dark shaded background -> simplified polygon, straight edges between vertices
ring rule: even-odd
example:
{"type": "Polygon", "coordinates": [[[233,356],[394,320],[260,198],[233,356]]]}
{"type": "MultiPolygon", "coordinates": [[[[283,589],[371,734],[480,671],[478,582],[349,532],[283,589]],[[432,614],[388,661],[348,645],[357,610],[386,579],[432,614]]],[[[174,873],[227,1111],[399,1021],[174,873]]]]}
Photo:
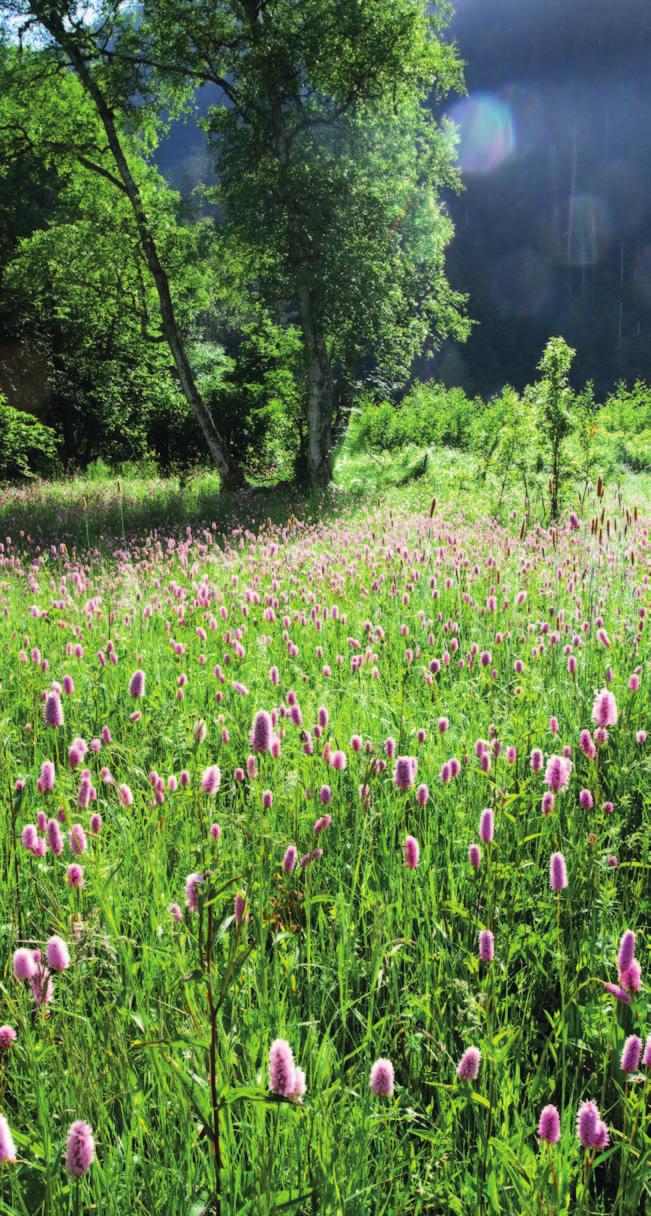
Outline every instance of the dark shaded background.
{"type": "Polygon", "coordinates": [[[573,381],[592,379],[602,395],[620,378],[651,377],[651,1],[639,0],[457,0],[451,28],[465,62],[469,99],[445,107],[461,126],[460,155],[467,190],[448,204],[456,222],[456,237],[448,253],[451,283],[470,294],[469,312],[479,323],[465,346],[446,349],[428,371],[486,395],[507,381],[520,388],[531,378],[547,337],[561,333],[577,350],[573,381]]]}

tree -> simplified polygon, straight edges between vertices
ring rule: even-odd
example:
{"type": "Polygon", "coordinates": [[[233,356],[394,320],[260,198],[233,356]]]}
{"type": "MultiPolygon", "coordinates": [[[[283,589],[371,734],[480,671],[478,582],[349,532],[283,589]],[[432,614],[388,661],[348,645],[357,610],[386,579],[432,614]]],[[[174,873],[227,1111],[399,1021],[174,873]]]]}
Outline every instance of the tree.
{"type": "MultiPolygon", "coordinates": [[[[53,91],[51,115],[56,135],[52,141],[49,125],[46,138],[63,158],[73,153],[81,163],[109,182],[128,200],[143,255],[156,290],[162,330],[171,352],[184,396],[196,416],[209,449],[227,487],[237,487],[243,483],[243,475],[229,451],[196,384],[167,271],[148,213],[139,173],[139,161],[133,150],[139,139],[142,151],[150,148],[155,138],[153,111],[144,92],[138,94],[138,74],[106,56],[113,39],[118,39],[121,22],[130,29],[137,16],[132,6],[116,0],[97,4],[91,16],[87,5],[70,0],[6,0],[0,7],[7,36],[19,39],[21,49],[9,59],[17,105],[25,111],[25,103],[35,90],[53,91]],[[57,108],[55,94],[70,87],[65,74],[72,68],[93,108],[94,122],[86,116],[80,132],[70,125],[70,109],[57,108]],[[25,36],[45,44],[40,54],[22,50],[22,41],[25,36]],[[56,119],[62,119],[67,129],[64,139],[56,119]]],[[[2,133],[22,140],[24,132],[20,125],[12,134],[10,121],[2,123],[2,133]]]]}
{"type": "Polygon", "coordinates": [[[438,95],[461,85],[461,70],[454,48],[442,40],[448,6],[415,0],[253,0],[204,0],[181,6],[174,0],[144,0],[139,27],[125,25],[120,38],[103,49],[111,61],[138,67],[143,89],[162,81],[171,90],[188,81],[213,83],[221,91],[207,122],[219,178],[218,199],[226,233],[250,252],[263,301],[297,319],[302,336],[305,374],[306,467],[312,485],[324,485],[331,476],[332,431],[336,404],[365,369],[381,368],[404,377],[430,334],[434,343],[449,334],[464,336],[463,299],[448,286],[444,271],[445,248],[453,229],[439,198],[440,188],[457,186],[452,130],[436,125],[427,103],[433,88],[438,95]]]}
{"type": "Polygon", "coordinates": [[[551,521],[559,519],[563,482],[565,473],[564,454],[565,442],[572,429],[571,412],[574,396],[569,384],[569,371],[576,353],[561,337],[549,338],[538,367],[542,376],[534,388],[534,393],[540,416],[542,439],[548,450],[550,475],[549,479],[550,509],[551,521]]]}

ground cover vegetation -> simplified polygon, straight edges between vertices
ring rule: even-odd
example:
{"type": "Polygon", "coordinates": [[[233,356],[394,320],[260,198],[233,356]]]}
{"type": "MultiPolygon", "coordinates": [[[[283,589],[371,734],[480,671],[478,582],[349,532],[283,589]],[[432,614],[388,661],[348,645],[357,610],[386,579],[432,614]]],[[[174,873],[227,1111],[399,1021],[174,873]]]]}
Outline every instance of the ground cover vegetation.
{"type": "Polygon", "coordinates": [[[636,508],[600,483],[558,525],[466,516],[432,503],[417,510],[415,482],[391,505],[320,508],[314,519],[286,518],[116,534],[84,548],[83,533],[47,543],[20,531],[2,541],[2,998],[1,1209],[8,1213],[117,1212],[641,1212],[648,1201],[650,1048],[645,985],[649,914],[649,525],[636,508]]]}

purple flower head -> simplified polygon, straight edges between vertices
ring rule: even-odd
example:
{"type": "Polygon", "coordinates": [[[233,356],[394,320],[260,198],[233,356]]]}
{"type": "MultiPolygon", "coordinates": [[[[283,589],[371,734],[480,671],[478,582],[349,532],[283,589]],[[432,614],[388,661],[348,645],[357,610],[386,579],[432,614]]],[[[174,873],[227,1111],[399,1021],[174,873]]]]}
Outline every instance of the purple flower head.
{"type": "Polygon", "coordinates": [[[538,1127],[538,1133],[540,1140],[552,1145],[558,1143],[561,1134],[559,1113],[557,1109],[552,1103],[544,1107],[540,1115],[538,1127]]]}
{"type": "Polygon", "coordinates": [[[647,1037],[642,1058],[642,1064],[646,1069],[651,1069],[651,1032],[647,1037]]]}
{"type": "Polygon", "coordinates": [[[603,728],[616,725],[618,718],[618,714],[617,707],[614,695],[608,689],[603,689],[596,694],[592,714],[592,719],[599,727],[603,728]]]}
{"type": "Polygon", "coordinates": [[[5,1025],[0,1026],[0,1051],[6,1051],[10,1049],[17,1037],[15,1029],[6,1023],[5,1025]]]}
{"type": "Polygon", "coordinates": [[[603,982],[604,990],[615,997],[619,1002],[626,1004],[631,1004],[631,997],[627,992],[617,985],[610,982],[603,982]]]}
{"type": "Polygon", "coordinates": [[[579,743],[580,748],[584,755],[589,759],[594,759],[596,755],[596,747],[589,730],[585,729],[580,732],[579,743]]]}
{"type": "Polygon", "coordinates": [[[38,836],[37,827],[33,824],[27,824],[23,829],[21,835],[21,842],[24,848],[30,852],[34,852],[37,846],[38,836]]]}
{"type": "Polygon", "coordinates": [[[549,882],[551,890],[556,893],[568,887],[568,883],[565,859],[562,853],[558,852],[552,854],[550,860],[549,882]]]}
{"type": "Polygon", "coordinates": [[[76,863],[72,863],[68,868],[67,873],[67,883],[73,888],[80,888],[84,886],[85,879],[83,867],[76,863]]]}
{"type": "Polygon", "coordinates": [[[418,868],[420,857],[420,851],[418,842],[415,837],[408,835],[405,841],[405,864],[407,868],[414,869],[418,868]]]}
{"type": "Polygon", "coordinates": [[[67,944],[61,937],[55,935],[49,939],[46,945],[46,957],[49,968],[53,971],[62,971],[68,969],[70,965],[70,956],[67,944]]]}
{"type": "Polygon", "coordinates": [[[251,740],[251,745],[254,751],[261,754],[269,751],[271,746],[272,730],[272,722],[271,717],[268,712],[264,710],[260,710],[256,714],[254,719],[251,740]]]}
{"type": "Polygon", "coordinates": [[[593,1101],[583,1101],[580,1106],[577,1116],[577,1137],[584,1148],[596,1147],[601,1134],[600,1126],[601,1122],[598,1106],[593,1101]]]}
{"type": "Polygon", "coordinates": [[[44,793],[51,792],[55,783],[55,767],[53,762],[49,761],[44,761],[41,767],[39,782],[40,791],[44,793]]]}
{"type": "Polygon", "coordinates": [[[0,1164],[15,1164],[17,1155],[14,1142],[6,1117],[0,1113],[0,1164]]]}
{"type": "Polygon", "coordinates": [[[473,869],[477,870],[481,863],[481,851],[480,846],[475,843],[471,843],[469,846],[468,853],[470,863],[473,869]]]}
{"type": "Polygon", "coordinates": [[[627,929],[621,937],[617,959],[619,974],[628,970],[634,958],[636,941],[635,934],[632,930],[627,929]]]}
{"type": "Polygon", "coordinates": [[[494,837],[494,814],[491,808],[487,808],[482,811],[479,826],[479,834],[483,843],[487,844],[491,843],[494,837]]]}
{"type": "Polygon", "coordinates": [[[77,856],[81,855],[87,850],[87,839],[83,828],[81,824],[74,824],[69,833],[69,840],[71,852],[77,856]]]}
{"type": "Polygon", "coordinates": [[[552,755],[548,762],[544,778],[545,782],[553,793],[558,793],[566,788],[573,768],[572,762],[564,756],[552,755]]]}
{"type": "Polygon", "coordinates": [[[14,952],[13,959],[13,972],[16,979],[21,980],[29,980],[35,976],[38,969],[38,965],[34,957],[34,951],[24,948],[19,948],[14,952]]]}
{"type": "Polygon", "coordinates": [[[476,1080],[479,1070],[481,1059],[481,1054],[478,1048],[471,1046],[464,1053],[459,1063],[456,1071],[457,1077],[461,1080],[476,1080]]]}
{"type": "Polygon", "coordinates": [[[47,695],[44,707],[44,719],[45,725],[55,728],[59,728],[63,726],[64,722],[64,717],[62,704],[60,696],[58,692],[51,691],[47,695]]]}
{"type": "Polygon", "coordinates": [[[626,1073],[631,1073],[636,1072],[639,1066],[642,1050],[642,1039],[634,1034],[626,1039],[623,1050],[620,1063],[621,1070],[626,1073]]]}
{"type": "Polygon", "coordinates": [[[419,784],[416,793],[417,801],[420,806],[425,806],[429,799],[429,790],[427,784],[419,784]]]}
{"type": "Polygon", "coordinates": [[[284,1097],[290,1097],[293,1091],[295,1078],[295,1064],[292,1050],[288,1042],[282,1039],[276,1039],[271,1045],[269,1053],[269,1088],[272,1092],[284,1097]]]}
{"type": "Polygon", "coordinates": [[[416,772],[417,761],[411,756],[399,756],[395,762],[395,769],[393,775],[394,782],[398,789],[410,789],[413,785],[416,772]]]}
{"type": "Polygon", "coordinates": [[[494,937],[492,932],[488,930],[481,930],[479,936],[479,957],[482,962],[489,962],[493,961],[494,955],[494,937]]]}
{"type": "Polygon", "coordinates": [[[95,1159],[95,1144],[92,1129],[88,1124],[82,1121],[74,1121],[68,1132],[66,1152],[66,1168],[69,1174],[75,1177],[80,1177],[87,1173],[95,1159]]]}
{"type": "Polygon", "coordinates": [[[283,871],[287,874],[291,873],[295,868],[297,860],[297,849],[294,844],[290,844],[286,850],[283,859],[283,871]]]}
{"type": "Polygon", "coordinates": [[[391,1061],[385,1058],[379,1058],[373,1065],[370,1072],[369,1085],[371,1090],[376,1096],[384,1098],[391,1097],[394,1091],[394,1069],[391,1061]]]}
{"type": "Polygon", "coordinates": [[[533,772],[539,772],[542,768],[544,759],[542,750],[539,748],[534,748],[531,753],[530,758],[530,766],[533,772]]]}
{"type": "Polygon", "coordinates": [[[145,693],[145,673],[140,669],[138,669],[132,674],[129,685],[129,695],[133,698],[142,698],[145,693]]]}
{"type": "Polygon", "coordinates": [[[582,808],[588,810],[592,809],[594,805],[593,797],[589,789],[582,789],[579,794],[579,803],[582,808]]]}
{"type": "Polygon", "coordinates": [[[234,904],[234,916],[237,926],[241,925],[244,917],[246,902],[245,896],[240,892],[238,892],[235,897],[234,904]]]}
{"type": "Polygon", "coordinates": [[[211,796],[216,794],[220,786],[221,780],[221,773],[219,767],[215,765],[211,765],[205,769],[201,781],[201,788],[203,792],[211,796]]]}
{"type": "Polygon", "coordinates": [[[641,988],[641,965],[637,959],[633,959],[629,967],[619,973],[619,977],[620,983],[624,989],[631,993],[636,994],[640,992],[641,988]]]}
{"type": "Polygon", "coordinates": [[[186,905],[191,912],[198,912],[199,908],[199,887],[204,881],[203,875],[199,873],[193,872],[186,878],[185,887],[185,901],[186,905]]]}

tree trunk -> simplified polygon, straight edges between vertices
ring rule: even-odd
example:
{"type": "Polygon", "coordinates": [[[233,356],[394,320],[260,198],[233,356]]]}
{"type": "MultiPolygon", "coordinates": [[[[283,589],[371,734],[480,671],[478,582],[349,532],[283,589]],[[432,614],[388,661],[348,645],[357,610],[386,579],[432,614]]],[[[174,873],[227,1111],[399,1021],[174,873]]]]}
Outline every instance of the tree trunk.
{"type": "Polygon", "coordinates": [[[299,284],[298,293],[299,313],[304,336],[304,343],[307,383],[306,417],[307,421],[307,468],[310,485],[315,489],[327,486],[332,479],[332,438],[333,382],[332,367],[318,313],[318,309],[308,286],[299,284]]]}
{"type": "Polygon", "coordinates": [[[66,32],[64,25],[57,15],[38,16],[44,26],[67,55],[81,82],[94,104],[103,127],[121,181],[132,208],[142,248],[158,294],[163,331],[173,357],[183,393],[198,421],[208,448],[221,476],[224,489],[235,489],[244,485],[244,476],[227,447],[196,384],[176,317],[168,279],[160,259],[155,239],[148,221],[137,182],[133,176],[121,144],[113,112],[88,67],[80,49],[66,32]]]}

